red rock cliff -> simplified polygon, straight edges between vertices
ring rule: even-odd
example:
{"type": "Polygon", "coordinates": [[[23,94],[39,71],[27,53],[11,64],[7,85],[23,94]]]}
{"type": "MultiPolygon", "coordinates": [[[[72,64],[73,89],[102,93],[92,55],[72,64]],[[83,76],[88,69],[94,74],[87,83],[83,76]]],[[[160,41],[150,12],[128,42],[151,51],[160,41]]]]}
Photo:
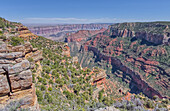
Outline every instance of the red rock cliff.
{"type": "Polygon", "coordinates": [[[66,41],[70,42],[74,42],[75,41],[79,42],[83,40],[86,40],[88,36],[89,37],[90,37],[97,34],[105,31],[107,29],[103,28],[99,30],[81,30],[75,33],[71,34],[66,34],[68,35],[66,39],[66,41]]]}
{"type": "Polygon", "coordinates": [[[151,22],[149,23],[124,23],[116,24],[109,26],[108,33],[109,31],[112,36],[121,37],[134,37],[146,40],[146,41],[156,44],[156,45],[164,43],[169,43],[170,41],[170,31],[168,23],[167,24],[167,25],[160,22],[161,23],[157,22],[151,22]]]}
{"type": "Polygon", "coordinates": [[[98,49],[94,47],[88,47],[88,51],[93,51],[94,54],[98,56],[97,57],[101,60],[104,60],[111,64],[112,66],[117,68],[122,71],[128,74],[132,77],[132,81],[133,81],[137,84],[135,84],[139,90],[141,90],[143,93],[149,97],[151,97],[151,98],[155,95],[156,95],[161,98],[162,98],[164,97],[160,94],[161,93],[157,91],[153,88],[144,80],[140,77],[140,74],[136,74],[138,73],[132,71],[132,69],[131,69],[126,66],[118,59],[114,57],[105,55],[101,53],[100,54],[100,50],[99,52],[98,49]]]}

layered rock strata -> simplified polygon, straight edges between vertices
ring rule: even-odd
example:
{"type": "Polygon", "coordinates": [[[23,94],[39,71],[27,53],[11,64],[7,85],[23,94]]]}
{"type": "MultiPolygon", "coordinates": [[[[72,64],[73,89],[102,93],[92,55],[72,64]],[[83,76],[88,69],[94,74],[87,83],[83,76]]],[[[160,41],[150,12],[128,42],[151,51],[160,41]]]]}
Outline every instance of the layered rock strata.
{"type": "Polygon", "coordinates": [[[67,33],[67,36],[66,41],[68,42],[72,42],[76,41],[79,42],[85,40],[87,40],[87,37],[90,37],[102,32],[103,32],[107,29],[103,28],[99,30],[81,30],[75,33],[71,34],[72,33],[67,33]]]}
{"type": "Polygon", "coordinates": [[[12,22],[11,22],[0,17],[0,23],[1,21],[0,27],[0,31],[3,33],[1,34],[7,38],[12,37],[20,37],[24,39],[24,40],[28,40],[33,39],[37,37],[37,35],[33,34],[29,29],[20,23],[12,22]]]}
{"type": "Polygon", "coordinates": [[[109,26],[108,30],[106,31],[110,32],[110,33],[114,38],[114,36],[117,37],[135,37],[141,39],[143,39],[156,45],[163,44],[163,43],[166,44],[170,44],[170,31],[169,27],[170,25],[167,21],[167,23],[156,22],[153,22],[149,23],[120,23],[109,26]]]}
{"type": "Polygon", "coordinates": [[[167,61],[169,61],[168,57],[169,51],[168,52],[169,45],[170,31],[169,27],[170,23],[168,22],[151,22],[147,23],[123,23],[110,25],[108,29],[94,35],[88,34],[82,32],[91,32],[89,31],[80,31],[74,34],[68,35],[67,40],[69,44],[71,51],[71,56],[77,56],[79,60],[81,65],[91,68],[93,64],[100,67],[105,67],[103,60],[108,62],[106,63],[111,65],[107,71],[111,71],[108,73],[114,73],[117,77],[121,78],[128,83],[133,91],[131,92],[141,91],[146,95],[151,98],[155,95],[157,95],[161,98],[165,97],[169,98],[168,88],[169,90],[169,82],[168,84],[169,79],[166,77],[169,77],[169,65],[167,61]]]}
{"type": "Polygon", "coordinates": [[[64,38],[67,33],[72,33],[76,32],[80,30],[99,30],[103,28],[109,28],[107,27],[111,24],[67,24],[65,25],[59,25],[49,26],[51,25],[45,26],[41,25],[37,26],[39,25],[35,26],[28,26],[29,30],[33,33],[40,36],[43,36],[50,39],[55,40],[61,39],[64,38]]]}
{"type": "Polygon", "coordinates": [[[27,108],[31,110],[39,110],[39,107],[37,101],[37,97],[36,97],[34,84],[32,82],[32,75],[31,68],[33,68],[34,67],[33,63],[42,59],[42,52],[32,47],[32,45],[28,42],[23,45],[17,46],[14,47],[5,43],[1,44],[0,47],[0,106],[1,108],[5,107],[4,108],[13,101],[22,101],[21,106],[23,108],[27,108]]]}
{"type": "Polygon", "coordinates": [[[140,74],[138,74],[131,69],[129,68],[125,65],[118,59],[114,57],[105,55],[101,53],[100,54],[100,50],[99,52],[98,49],[94,47],[89,47],[88,45],[88,51],[92,51],[97,57],[98,59],[107,61],[109,63],[120,70],[128,74],[129,74],[132,79],[133,82],[135,82],[136,87],[140,90],[146,95],[149,97],[151,97],[151,98],[156,95],[160,98],[161,98],[165,97],[162,95],[148,84],[147,82],[140,77],[140,74]]]}

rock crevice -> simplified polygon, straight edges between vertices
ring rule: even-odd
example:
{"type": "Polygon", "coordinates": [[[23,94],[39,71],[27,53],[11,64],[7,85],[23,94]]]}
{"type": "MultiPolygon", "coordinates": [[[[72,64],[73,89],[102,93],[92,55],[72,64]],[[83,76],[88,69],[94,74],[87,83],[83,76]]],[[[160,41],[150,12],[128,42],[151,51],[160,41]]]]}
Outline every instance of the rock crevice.
{"type": "Polygon", "coordinates": [[[33,108],[33,109],[34,110],[39,110],[39,109],[37,102],[36,97],[34,84],[32,83],[32,79],[31,64],[33,64],[36,62],[41,60],[42,58],[42,52],[38,50],[33,48],[31,44],[28,42],[23,45],[17,46],[12,46],[5,43],[2,44],[0,49],[0,107],[2,108],[9,104],[13,101],[18,101],[22,100],[24,104],[20,105],[24,108],[33,108]],[[29,58],[31,58],[30,61],[29,60],[28,62],[29,58]],[[38,108],[36,109],[34,109],[34,108],[38,108]]]}

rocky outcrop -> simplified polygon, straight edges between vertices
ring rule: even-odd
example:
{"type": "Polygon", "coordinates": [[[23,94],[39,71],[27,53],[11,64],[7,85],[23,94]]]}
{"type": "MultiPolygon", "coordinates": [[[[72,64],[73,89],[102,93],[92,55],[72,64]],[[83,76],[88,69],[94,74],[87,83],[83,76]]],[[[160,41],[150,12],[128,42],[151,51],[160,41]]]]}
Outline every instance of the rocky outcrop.
{"type": "Polygon", "coordinates": [[[28,42],[23,45],[17,46],[14,47],[5,43],[1,44],[0,49],[0,95],[0,108],[4,108],[9,104],[14,101],[22,101],[21,105],[20,103],[20,108],[28,108],[28,109],[36,111],[40,109],[39,108],[37,101],[37,97],[36,97],[34,84],[32,82],[32,71],[31,73],[32,64],[35,64],[33,63],[42,59],[42,53],[36,49],[33,48],[29,42],[28,42]]]}
{"type": "Polygon", "coordinates": [[[64,25],[48,26],[28,26],[29,30],[33,33],[40,36],[43,36],[50,39],[55,40],[61,39],[65,37],[66,33],[70,33],[74,32],[73,33],[78,31],[81,30],[100,30],[102,28],[106,28],[111,24],[67,24],[69,25],[64,25]]]}
{"type": "Polygon", "coordinates": [[[70,49],[66,43],[63,48],[62,46],[62,55],[64,55],[68,57],[70,57],[70,49]]]}
{"type": "Polygon", "coordinates": [[[28,40],[33,39],[37,37],[38,36],[34,34],[30,31],[29,30],[29,29],[20,23],[12,22],[11,22],[0,17],[0,30],[3,36],[7,38],[12,37],[20,37],[24,39],[24,40],[28,40]]]}
{"type": "Polygon", "coordinates": [[[102,89],[105,89],[106,78],[107,76],[105,72],[106,71],[97,67],[93,67],[93,69],[91,73],[90,71],[91,80],[90,80],[92,85],[96,85],[96,88],[93,93],[93,98],[97,98],[99,93],[102,89]]]}
{"type": "Polygon", "coordinates": [[[93,84],[94,84],[101,81],[101,80],[106,79],[107,75],[106,76],[105,70],[97,68],[93,68],[93,74],[95,75],[92,76],[93,80],[93,84]]]}
{"type": "Polygon", "coordinates": [[[34,39],[38,36],[34,34],[28,29],[28,28],[22,25],[19,25],[17,29],[15,30],[18,32],[18,36],[26,40],[34,39]]]}

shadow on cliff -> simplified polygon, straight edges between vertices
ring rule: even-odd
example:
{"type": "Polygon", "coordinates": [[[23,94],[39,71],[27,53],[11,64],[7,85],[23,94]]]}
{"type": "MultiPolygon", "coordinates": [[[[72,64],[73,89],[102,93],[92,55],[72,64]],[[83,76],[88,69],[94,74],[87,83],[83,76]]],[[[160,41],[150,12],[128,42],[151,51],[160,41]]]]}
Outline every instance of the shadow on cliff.
{"type": "MultiPolygon", "coordinates": [[[[144,39],[141,39],[140,45],[155,46],[158,46],[160,44],[155,44],[144,39]]],[[[137,37],[133,37],[133,39],[132,37],[130,41],[133,42],[139,40],[137,37]]]]}
{"type": "MultiPolygon", "coordinates": [[[[138,94],[142,92],[142,91],[137,88],[139,87],[137,87],[135,82],[133,80],[131,76],[132,75],[126,74],[128,73],[123,72],[122,77],[123,75],[122,80],[122,82],[126,82],[128,85],[129,84],[129,87],[127,87],[131,90],[129,92],[131,93],[138,94]],[[128,83],[127,82],[126,80],[129,80],[129,83],[128,83]]],[[[117,66],[113,64],[112,65],[112,74],[116,73],[116,71],[117,73],[119,69],[115,67],[117,66]]],[[[119,78],[118,75],[117,77],[119,78]]]]}
{"type": "MultiPolygon", "coordinates": [[[[130,81],[128,84],[129,84],[129,87],[130,91],[129,92],[131,93],[138,94],[142,92],[142,91],[137,88],[139,87],[137,87],[135,82],[133,80],[131,76],[132,75],[126,74],[128,73],[123,72],[122,77],[123,75],[122,80],[122,82],[126,82],[127,83],[125,80],[126,79],[127,79],[130,81]],[[130,78],[131,80],[128,79],[130,76],[130,78]],[[127,77],[128,75],[128,78],[127,77]]],[[[112,71],[111,69],[112,73],[113,74],[120,72],[119,71],[118,67],[113,63],[111,63],[112,67],[112,71]]],[[[97,54],[95,58],[94,57],[95,61],[96,62],[101,62],[101,60],[97,54]]],[[[111,77],[109,76],[108,76],[109,78],[111,77]]],[[[116,76],[118,77],[117,74],[116,76]]]]}

